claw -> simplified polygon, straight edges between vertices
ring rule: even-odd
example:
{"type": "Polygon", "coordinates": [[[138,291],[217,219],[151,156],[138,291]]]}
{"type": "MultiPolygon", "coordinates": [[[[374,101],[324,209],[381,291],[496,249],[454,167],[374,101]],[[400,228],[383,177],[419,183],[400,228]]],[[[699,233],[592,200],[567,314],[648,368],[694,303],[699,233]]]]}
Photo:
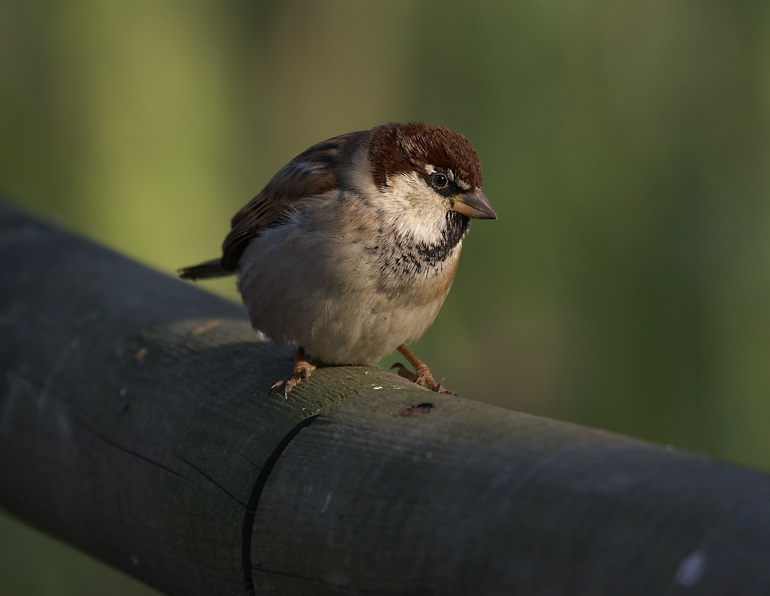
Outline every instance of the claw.
{"type": "Polygon", "coordinates": [[[415,368],[415,372],[411,372],[401,363],[396,363],[391,366],[391,369],[398,368],[398,375],[411,381],[420,386],[424,386],[428,389],[439,393],[455,395],[455,392],[449,390],[444,387],[443,382],[436,382],[427,366],[423,363],[410,351],[404,345],[400,345],[397,349],[409,362],[415,368]]]}
{"type": "Polygon", "coordinates": [[[398,368],[397,374],[402,377],[414,382],[416,379],[416,375],[407,369],[405,365],[399,362],[395,362],[390,368],[391,371],[395,368],[398,368]]]}
{"type": "Polygon", "coordinates": [[[294,374],[288,379],[278,381],[272,385],[268,393],[269,396],[275,390],[283,387],[284,399],[288,399],[288,395],[294,388],[298,384],[303,380],[308,379],[316,366],[313,362],[309,361],[305,358],[305,350],[300,346],[297,351],[294,361],[294,374]]]}
{"type": "Polygon", "coordinates": [[[430,375],[429,371],[422,370],[419,373],[410,371],[406,366],[401,363],[395,363],[389,368],[398,368],[398,375],[418,385],[424,385],[427,381],[428,376],[430,375]]]}

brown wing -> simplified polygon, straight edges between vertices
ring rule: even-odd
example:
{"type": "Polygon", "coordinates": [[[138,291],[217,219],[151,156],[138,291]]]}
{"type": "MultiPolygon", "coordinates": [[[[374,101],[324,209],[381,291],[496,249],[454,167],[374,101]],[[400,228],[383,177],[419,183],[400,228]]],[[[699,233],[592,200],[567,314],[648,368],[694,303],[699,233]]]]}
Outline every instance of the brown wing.
{"type": "Polygon", "coordinates": [[[248,243],[263,230],[281,220],[303,198],[324,193],[337,188],[338,182],[336,172],[340,157],[348,155],[351,150],[355,138],[360,137],[360,133],[349,133],[319,143],[306,150],[281,169],[270,181],[261,192],[242,208],[232,219],[232,229],[224,240],[221,268],[230,271],[234,271],[240,258],[248,243]]]}

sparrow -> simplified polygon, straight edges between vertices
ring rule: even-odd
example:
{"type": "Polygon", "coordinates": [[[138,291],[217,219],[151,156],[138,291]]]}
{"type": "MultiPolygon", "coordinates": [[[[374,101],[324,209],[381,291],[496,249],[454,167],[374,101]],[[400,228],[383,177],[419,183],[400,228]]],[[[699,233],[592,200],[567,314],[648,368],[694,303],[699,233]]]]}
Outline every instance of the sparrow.
{"type": "Polygon", "coordinates": [[[253,327],[278,345],[297,344],[293,375],[272,385],[271,390],[284,388],[284,397],[319,365],[370,365],[397,349],[415,369],[413,373],[400,363],[394,365],[399,375],[436,392],[451,393],[404,344],[419,339],[434,321],[452,285],[470,219],[497,219],[496,212],[482,191],[482,171],[476,152],[465,136],[441,126],[414,122],[404,124],[392,123],[327,139],[305,150],[277,172],[265,187],[232,218],[230,230],[223,242],[222,257],[179,270],[180,278],[194,280],[236,274],[237,286],[253,327]]]}

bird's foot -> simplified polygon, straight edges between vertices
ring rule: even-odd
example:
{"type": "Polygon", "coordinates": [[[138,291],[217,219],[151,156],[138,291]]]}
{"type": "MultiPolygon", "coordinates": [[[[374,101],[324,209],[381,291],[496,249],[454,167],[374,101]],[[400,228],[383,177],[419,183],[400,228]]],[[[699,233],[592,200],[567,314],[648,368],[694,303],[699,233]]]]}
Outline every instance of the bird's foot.
{"type": "Polygon", "coordinates": [[[404,345],[400,345],[397,349],[409,362],[415,368],[415,372],[411,372],[407,367],[400,363],[395,363],[390,369],[397,368],[398,375],[426,388],[432,391],[445,394],[456,395],[456,393],[444,387],[442,382],[436,382],[427,366],[422,362],[409,350],[404,345]]]}
{"type": "Polygon", "coordinates": [[[308,379],[311,374],[315,369],[316,365],[313,361],[309,361],[305,356],[305,352],[302,347],[298,347],[297,353],[294,360],[294,372],[292,376],[285,380],[280,380],[271,386],[269,393],[277,389],[283,388],[284,398],[287,399],[289,394],[294,388],[298,384],[303,380],[308,379]]]}

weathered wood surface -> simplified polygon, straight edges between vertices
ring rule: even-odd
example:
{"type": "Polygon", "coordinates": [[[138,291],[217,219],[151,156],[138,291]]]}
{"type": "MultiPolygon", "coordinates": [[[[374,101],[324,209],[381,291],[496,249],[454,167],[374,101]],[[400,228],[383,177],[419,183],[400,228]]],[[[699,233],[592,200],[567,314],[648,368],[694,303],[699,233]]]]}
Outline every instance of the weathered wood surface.
{"type": "Polygon", "coordinates": [[[0,504],[36,526],[170,594],[519,594],[528,595],[770,594],[770,476],[605,433],[427,392],[375,367],[321,368],[286,400],[265,390],[290,369],[291,351],[256,341],[240,308],[0,204],[0,504]]]}

